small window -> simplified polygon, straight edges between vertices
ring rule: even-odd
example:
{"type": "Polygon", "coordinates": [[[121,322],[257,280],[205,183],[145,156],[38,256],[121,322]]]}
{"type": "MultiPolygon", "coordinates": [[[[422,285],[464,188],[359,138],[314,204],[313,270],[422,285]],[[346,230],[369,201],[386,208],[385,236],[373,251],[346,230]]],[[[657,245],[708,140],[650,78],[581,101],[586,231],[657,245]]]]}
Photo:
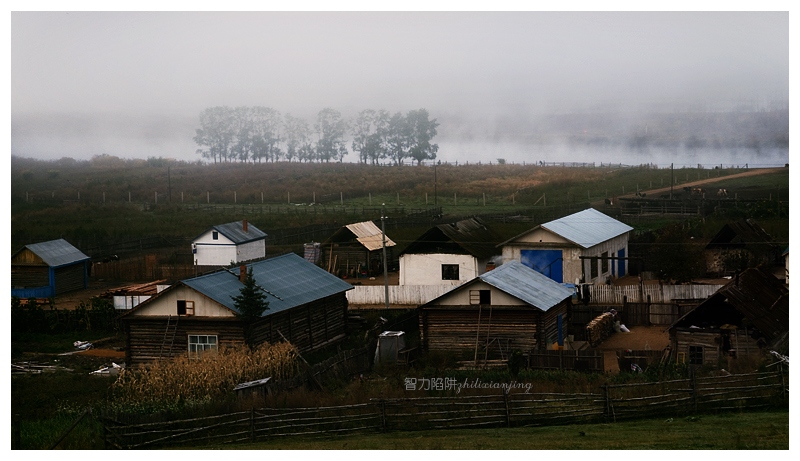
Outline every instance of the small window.
{"type": "Polygon", "coordinates": [[[688,350],[689,352],[689,364],[694,365],[703,365],[703,346],[689,346],[688,350]]]}
{"type": "Polygon", "coordinates": [[[182,316],[189,316],[194,315],[194,301],[178,300],[177,303],[177,315],[182,316]]]}
{"type": "Polygon", "coordinates": [[[217,335],[188,335],[188,351],[190,357],[197,357],[202,353],[208,351],[212,351],[216,352],[218,349],[217,335]]]}
{"type": "Polygon", "coordinates": [[[218,232],[216,231],[212,231],[212,239],[214,240],[218,240],[218,232]]]}
{"type": "Polygon", "coordinates": [[[442,274],[442,280],[459,280],[459,264],[441,264],[442,274]]]}
{"type": "Polygon", "coordinates": [[[609,270],[609,259],[606,259],[610,257],[610,256],[609,252],[605,252],[607,253],[604,253],[602,258],[601,261],[601,274],[606,274],[609,270]]]}
{"type": "Polygon", "coordinates": [[[483,305],[491,305],[491,290],[470,290],[470,305],[476,305],[480,304],[483,305]]]}
{"type": "Polygon", "coordinates": [[[590,262],[591,270],[591,279],[594,279],[598,277],[598,259],[597,257],[593,257],[590,259],[591,263],[590,262]]]}

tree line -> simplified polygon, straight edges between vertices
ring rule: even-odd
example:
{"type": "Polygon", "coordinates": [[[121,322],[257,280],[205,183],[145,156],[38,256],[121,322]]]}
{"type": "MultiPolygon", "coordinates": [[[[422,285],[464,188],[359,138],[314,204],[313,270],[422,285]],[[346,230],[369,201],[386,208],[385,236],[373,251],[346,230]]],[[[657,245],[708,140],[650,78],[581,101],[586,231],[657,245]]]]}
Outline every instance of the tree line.
{"type": "Polygon", "coordinates": [[[283,115],[275,109],[259,106],[243,106],[239,107],[217,106],[205,109],[199,116],[200,125],[193,140],[199,145],[197,152],[202,158],[219,162],[251,162],[255,163],[280,161],[319,162],[341,161],[349,153],[346,137],[350,136],[352,151],[358,153],[360,163],[376,164],[387,160],[399,166],[407,161],[420,163],[426,160],[434,160],[439,146],[431,142],[437,134],[438,122],[430,117],[426,109],[411,110],[405,114],[398,112],[392,115],[386,110],[363,109],[353,120],[345,119],[339,111],[327,107],[319,112],[313,125],[304,119],[288,114],[283,115]]]}

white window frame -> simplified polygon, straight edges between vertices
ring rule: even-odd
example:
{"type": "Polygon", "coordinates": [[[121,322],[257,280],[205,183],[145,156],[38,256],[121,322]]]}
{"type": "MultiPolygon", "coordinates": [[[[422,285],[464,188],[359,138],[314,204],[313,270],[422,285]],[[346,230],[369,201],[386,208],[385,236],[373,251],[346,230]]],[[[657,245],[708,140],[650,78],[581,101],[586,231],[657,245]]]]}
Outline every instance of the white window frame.
{"type": "Polygon", "coordinates": [[[189,357],[198,358],[200,354],[209,351],[217,352],[219,346],[218,339],[218,335],[214,334],[189,334],[187,340],[188,351],[189,357]]]}

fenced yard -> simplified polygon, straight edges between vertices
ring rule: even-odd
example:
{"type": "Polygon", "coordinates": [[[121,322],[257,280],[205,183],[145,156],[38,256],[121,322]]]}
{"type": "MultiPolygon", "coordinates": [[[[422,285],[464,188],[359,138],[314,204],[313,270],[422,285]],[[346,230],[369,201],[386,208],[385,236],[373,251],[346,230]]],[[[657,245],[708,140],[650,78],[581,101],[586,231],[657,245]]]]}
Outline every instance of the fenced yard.
{"type": "MultiPolygon", "coordinates": [[[[674,417],[731,410],[752,410],[773,407],[788,407],[788,377],[781,369],[771,372],[703,378],[695,378],[649,383],[606,385],[599,392],[582,394],[526,393],[524,387],[483,387],[481,395],[453,395],[447,396],[372,400],[360,404],[309,408],[259,408],[211,417],[164,421],[122,422],[118,415],[104,414],[99,417],[104,428],[106,447],[111,448],[138,449],[250,442],[294,435],[320,435],[329,436],[339,434],[483,427],[516,427],[608,422],[657,416],[674,417]]],[[[458,383],[454,380],[441,383],[453,394],[469,383],[458,383]]]]}

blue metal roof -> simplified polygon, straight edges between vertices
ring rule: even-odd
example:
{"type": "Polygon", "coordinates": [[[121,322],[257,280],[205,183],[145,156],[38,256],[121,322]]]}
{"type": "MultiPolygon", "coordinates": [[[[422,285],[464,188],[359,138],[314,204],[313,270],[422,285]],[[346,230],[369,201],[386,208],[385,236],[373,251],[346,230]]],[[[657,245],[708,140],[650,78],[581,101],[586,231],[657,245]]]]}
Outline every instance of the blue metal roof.
{"type": "Polygon", "coordinates": [[[247,226],[249,231],[244,232],[244,227],[243,220],[229,223],[212,226],[212,228],[236,244],[241,244],[260,239],[266,238],[267,234],[260,230],[249,222],[247,226]]]}
{"type": "Polygon", "coordinates": [[[49,241],[40,243],[26,245],[25,248],[37,255],[50,267],[58,267],[70,264],[89,260],[90,258],[75,247],[63,239],[49,241]]]}
{"type": "Polygon", "coordinates": [[[592,208],[552,221],[543,224],[540,226],[584,248],[589,248],[625,233],[633,230],[633,228],[592,208]]]}
{"type": "Polygon", "coordinates": [[[545,311],[572,296],[573,290],[566,287],[515,260],[503,264],[495,269],[478,276],[482,281],[529,304],[545,311]]]}
{"type": "MultiPolygon", "coordinates": [[[[269,303],[269,307],[264,316],[305,304],[312,301],[352,289],[353,286],[302,258],[291,253],[246,265],[246,271],[252,269],[256,284],[268,292],[266,299],[269,303]]],[[[186,280],[181,282],[237,313],[232,297],[240,295],[240,291],[243,286],[238,277],[240,270],[238,267],[229,271],[224,270],[186,280]]]]}

